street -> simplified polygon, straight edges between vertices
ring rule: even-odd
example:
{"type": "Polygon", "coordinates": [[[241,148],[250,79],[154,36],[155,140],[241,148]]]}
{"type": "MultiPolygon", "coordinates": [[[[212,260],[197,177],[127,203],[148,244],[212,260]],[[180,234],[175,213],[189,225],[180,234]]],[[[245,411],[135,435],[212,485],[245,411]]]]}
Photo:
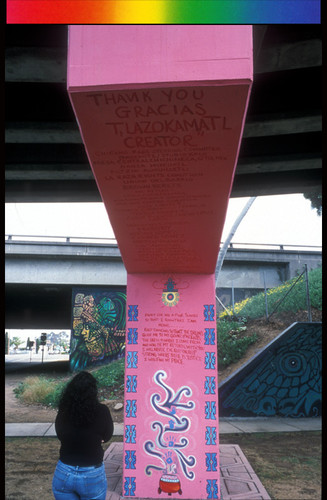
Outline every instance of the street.
{"type": "MultiPolygon", "coordinates": [[[[41,348],[37,354],[33,351],[22,353],[5,355],[5,373],[7,373],[21,369],[39,365],[42,365],[42,353],[41,348]]],[[[48,352],[44,351],[43,363],[69,361],[69,354],[49,354],[48,352]]]]}

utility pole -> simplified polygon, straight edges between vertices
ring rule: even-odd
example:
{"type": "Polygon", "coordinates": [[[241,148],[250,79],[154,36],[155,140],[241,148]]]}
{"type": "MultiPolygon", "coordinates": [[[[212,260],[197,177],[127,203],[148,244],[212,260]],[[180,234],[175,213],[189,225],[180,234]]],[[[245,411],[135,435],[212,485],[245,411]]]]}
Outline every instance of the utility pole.
{"type": "Polygon", "coordinates": [[[311,306],[309,290],[308,273],[307,264],[305,264],[305,273],[306,291],[306,297],[308,313],[308,321],[311,322],[312,322],[311,306]]]}
{"type": "Polygon", "coordinates": [[[46,341],[47,335],[46,333],[42,333],[41,336],[41,340],[40,344],[42,345],[42,362],[43,364],[44,352],[44,345],[46,345],[46,341]]]}

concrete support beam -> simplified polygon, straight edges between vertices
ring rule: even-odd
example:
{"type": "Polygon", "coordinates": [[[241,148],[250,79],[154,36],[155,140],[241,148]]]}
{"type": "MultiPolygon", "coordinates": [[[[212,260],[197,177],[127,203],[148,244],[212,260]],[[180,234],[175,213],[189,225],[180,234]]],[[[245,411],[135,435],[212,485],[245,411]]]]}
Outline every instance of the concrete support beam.
{"type": "MultiPolygon", "coordinates": [[[[5,141],[9,144],[32,144],[65,143],[82,144],[81,136],[76,124],[63,122],[61,123],[20,122],[18,123],[8,123],[5,132],[5,141]]],[[[268,117],[255,119],[245,124],[243,138],[256,137],[275,136],[280,134],[284,135],[322,131],[322,119],[321,115],[304,115],[306,116],[288,117],[268,117]]]]}
{"type": "Polygon", "coordinates": [[[31,144],[66,143],[82,144],[81,136],[76,123],[56,122],[12,122],[6,124],[5,137],[6,144],[14,144],[27,143],[31,144]]]}
{"type": "Polygon", "coordinates": [[[262,173],[259,175],[255,174],[239,175],[237,171],[235,177],[231,197],[240,197],[259,196],[283,194],[303,193],[310,190],[321,189],[321,169],[308,170],[279,172],[278,175],[271,172],[262,173]]]}
{"type": "MultiPolygon", "coordinates": [[[[92,181],[94,177],[88,164],[73,164],[68,163],[64,164],[33,164],[29,164],[27,169],[25,164],[10,164],[6,166],[5,179],[9,181],[67,181],[71,180],[86,181],[92,181]]],[[[240,161],[237,167],[236,175],[259,174],[274,172],[280,172],[306,170],[308,171],[322,168],[322,162],[321,158],[308,158],[286,159],[274,161],[273,160],[253,159],[246,162],[240,161]]]]}
{"type": "Polygon", "coordinates": [[[6,49],[5,56],[5,80],[9,82],[43,82],[63,83],[66,81],[67,67],[67,50],[64,48],[53,48],[45,47],[41,48],[35,47],[11,47],[6,49]]]}
{"type": "MultiPolygon", "coordinates": [[[[70,179],[44,180],[35,180],[28,179],[23,181],[10,179],[10,174],[8,179],[5,180],[5,203],[54,202],[102,202],[95,180],[70,179]]],[[[321,169],[281,172],[277,174],[266,172],[259,175],[255,174],[240,175],[237,168],[231,193],[231,197],[243,197],[298,193],[306,192],[309,190],[321,189],[321,169]]]]}
{"type": "Polygon", "coordinates": [[[320,131],[322,130],[322,115],[307,115],[305,116],[290,117],[284,116],[269,116],[265,118],[255,118],[251,121],[247,121],[244,130],[243,138],[254,137],[261,137],[268,136],[296,134],[320,131]]]}
{"type": "Polygon", "coordinates": [[[237,168],[237,175],[241,175],[259,173],[283,172],[284,173],[291,171],[313,170],[322,168],[322,158],[308,157],[299,158],[294,155],[285,155],[285,157],[276,159],[270,157],[262,158],[251,158],[247,160],[239,161],[237,168]]]}
{"type": "Polygon", "coordinates": [[[310,40],[306,40],[293,43],[287,43],[277,44],[260,51],[254,70],[257,74],[277,71],[290,70],[318,66],[322,65],[322,42],[318,39],[314,39],[310,40]]]}
{"type": "Polygon", "coordinates": [[[72,285],[89,285],[106,286],[110,283],[111,286],[122,285],[126,286],[127,276],[123,263],[118,261],[108,261],[104,264],[103,260],[100,265],[97,261],[85,257],[77,259],[55,259],[51,258],[33,259],[10,259],[10,265],[6,266],[6,270],[5,277],[6,283],[27,284],[43,284],[72,285]]]}
{"type": "MultiPolygon", "coordinates": [[[[67,52],[65,48],[33,47],[11,47],[6,49],[5,56],[5,79],[9,82],[46,82],[61,83],[66,81],[66,62],[67,52]]],[[[313,39],[290,43],[284,43],[261,49],[258,55],[254,69],[255,74],[269,73],[275,71],[288,70],[318,66],[322,65],[322,42],[318,39],[313,39]]]]}
{"type": "MultiPolygon", "coordinates": [[[[88,180],[92,181],[94,177],[88,164],[72,164],[68,163],[52,164],[10,164],[6,165],[5,179],[9,181],[44,181],[42,180],[56,181],[77,180],[81,181],[88,180]]],[[[320,169],[322,166],[322,162],[321,158],[308,157],[308,158],[286,158],[275,160],[268,158],[255,158],[244,161],[239,161],[237,168],[236,175],[244,175],[248,174],[278,172],[310,170],[320,169]]]]}
{"type": "Polygon", "coordinates": [[[20,182],[25,181],[59,181],[59,182],[72,180],[85,181],[93,181],[94,177],[89,165],[87,163],[83,164],[59,163],[27,164],[22,163],[18,164],[6,164],[5,179],[9,181],[16,181],[20,182]]]}

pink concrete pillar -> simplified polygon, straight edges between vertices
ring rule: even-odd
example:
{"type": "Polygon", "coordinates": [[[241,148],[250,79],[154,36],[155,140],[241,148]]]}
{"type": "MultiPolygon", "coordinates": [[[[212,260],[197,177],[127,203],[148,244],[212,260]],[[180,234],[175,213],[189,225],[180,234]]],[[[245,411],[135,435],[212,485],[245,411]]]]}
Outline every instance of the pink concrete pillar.
{"type": "Polygon", "coordinates": [[[123,495],[157,499],[172,494],[182,498],[220,498],[219,483],[217,345],[215,305],[214,271],[240,144],[252,79],[252,26],[188,25],[88,25],[69,27],[68,90],[95,178],[114,230],[128,275],[127,293],[124,465],[123,495]]]}

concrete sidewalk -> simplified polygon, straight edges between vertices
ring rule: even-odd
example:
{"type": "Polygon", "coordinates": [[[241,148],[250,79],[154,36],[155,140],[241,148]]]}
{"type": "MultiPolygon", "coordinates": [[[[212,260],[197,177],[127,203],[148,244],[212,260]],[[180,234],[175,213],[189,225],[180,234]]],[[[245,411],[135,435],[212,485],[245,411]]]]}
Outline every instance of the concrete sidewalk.
{"type": "MultiPolygon", "coordinates": [[[[308,431],[321,431],[322,427],[322,421],[320,417],[314,418],[299,418],[259,417],[247,418],[234,417],[230,418],[221,418],[219,421],[219,434],[249,433],[268,432],[285,432],[308,431]]],[[[5,437],[56,437],[54,423],[5,423],[5,437]]],[[[124,423],[114,423],[114,435],[119,436],[123,436],[124,427],[124,423]]]]}

